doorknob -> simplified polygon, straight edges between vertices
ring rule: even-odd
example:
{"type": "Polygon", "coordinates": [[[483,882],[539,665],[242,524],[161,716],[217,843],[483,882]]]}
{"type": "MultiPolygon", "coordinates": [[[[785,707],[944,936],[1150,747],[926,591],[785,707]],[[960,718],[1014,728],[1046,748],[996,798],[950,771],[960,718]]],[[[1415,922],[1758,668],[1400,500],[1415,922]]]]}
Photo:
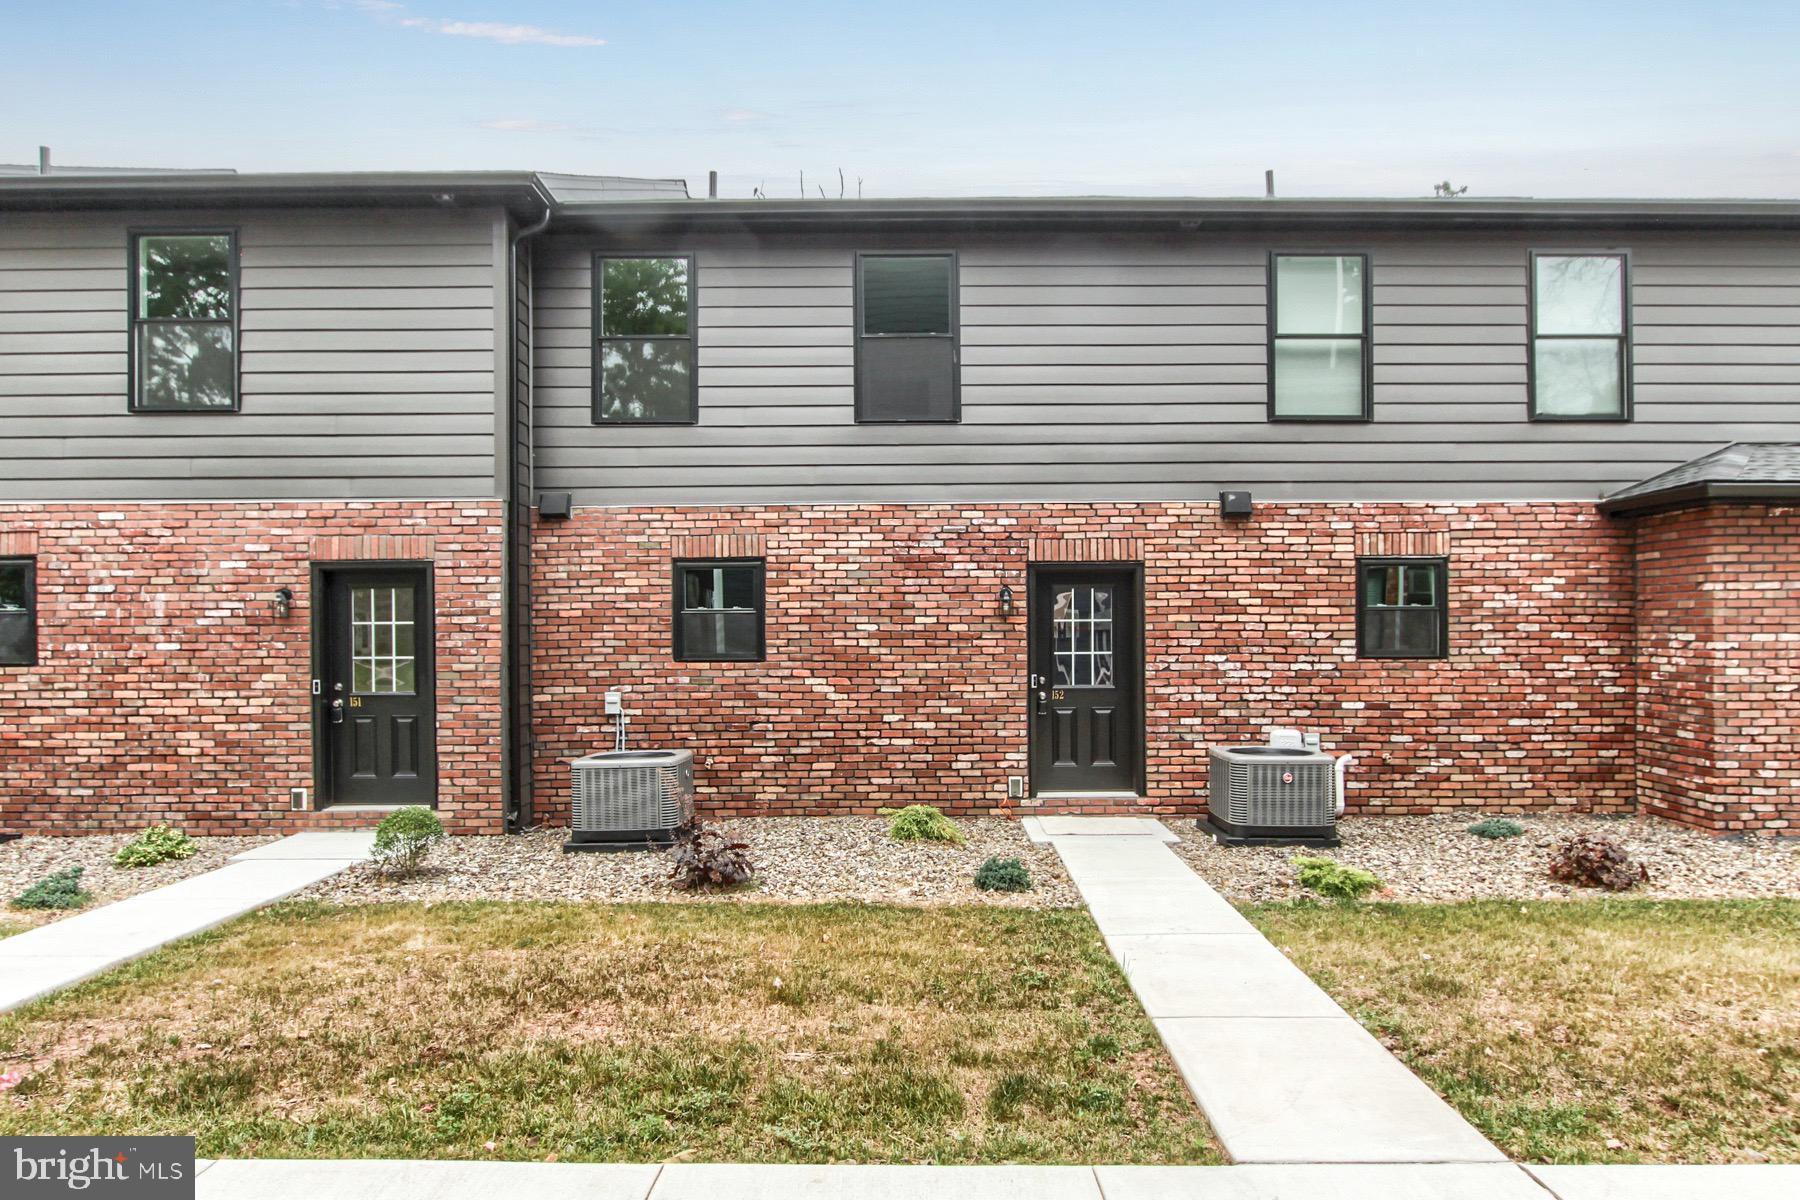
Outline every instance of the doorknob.
{"type": "Polygon", "coordinates": [[[1036,714],[1043,715],[1047,713],[1047,690],[1039,688],[1036,693],[1036,714]]]}
{"type": "Polygon", "coordinates": [[[345,702],[341,698],[332,700],[330,707],[331,724],[342,724],[345,718],[345,702]]]}

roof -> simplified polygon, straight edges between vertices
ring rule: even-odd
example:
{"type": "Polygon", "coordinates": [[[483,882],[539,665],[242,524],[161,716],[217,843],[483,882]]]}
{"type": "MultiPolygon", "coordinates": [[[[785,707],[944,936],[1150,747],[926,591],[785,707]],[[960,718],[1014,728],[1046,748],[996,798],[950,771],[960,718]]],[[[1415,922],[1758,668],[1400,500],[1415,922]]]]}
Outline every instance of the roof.
{"type": "Polygon", "coordinates": [[[145,167],[111,167],[52,164],[47,171],[37,164],[22,164],[0,163],[0,177],[17,176],[86,176],[127,175],[136,176],[189,174],[232,175],[237,173],[229,168],[167,168],[145,167]]]}
{"type": "Polygon", "coordinates": [[[0,167],[0,209],[44,210],[251,204],[274,206],[445,206],[498,203],[533,221],[566,203],[594,205],[612,200],[687,199],[684,181],[607,176],[560,175],[518,171],[458,172],[238,173],[227,171],[117,171],[101,168],[54,168],[49,174],[19,173],[0,167]]]}
{"type": "Polygon", "coordinates": [[[1503,227],[1800,228],[1800,199],[1641,199],[1209,197],[927,197],[884,199],[691,199],[682,180],[519,171],[265,173],[52,167],[50,174],[0,165],[0,209],[59,209],[251,204],[274,206],[503,204],[533,222],[551,208],[559,225],[675,227],[717,225],[852,225],[865,222],[985,226],[1148,226],[1175,229],[1284,225],[1503,227]]]}
{"type": "Polygon", "coordinates": [[[1634,515],[1714,501],[1762,502],[1800,500],[1800,443],[1735,443],[1607,495],[1600,503],[1601,510],[1611,515],[1634,515]]]}

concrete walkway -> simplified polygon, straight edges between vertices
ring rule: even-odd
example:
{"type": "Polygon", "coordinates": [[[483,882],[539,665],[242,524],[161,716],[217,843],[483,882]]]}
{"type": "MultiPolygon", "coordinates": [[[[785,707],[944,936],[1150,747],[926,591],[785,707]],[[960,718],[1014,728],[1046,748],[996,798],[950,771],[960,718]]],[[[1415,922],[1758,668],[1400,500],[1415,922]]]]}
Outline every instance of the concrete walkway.
{"type": "Polygon", "coordinates": [[[224,867],[0,940],[0,1012],[7,1011],[143,956],[171,942],[211,928],[283,898],[369,857],[374,834],[372,830],[302,832],[236,856],[224,867]]]}
{"type": "Polygon", "coordinates": [[[1380,1044],[1167,847],[1170,833],[1157,821],[1044,817],[1032,835],[1055,846],[1102,933],[1231,1159],[1237,1163],[1505,1163],[1505,1156],[1380,1044]]]}
{"type": "Polygon", "coordinates": [[[197,1200],[492,1200],[496,1197],[531,1197],[537,1200],[925,1200],[1218,1200],[1294,1200],[1327,1196],[1335,1200],[1704,1200],[1790,1200],[1800,1192],[1800,1166],[1621,1166],[1523,1167],[1499,1164],[1380,1165],[1252,1165],[1217,1167],[1069,1167],[806,1166],[715,1164],[589,1164],[376,1160],[229,1160],[198,1164],[197,1200]]]}

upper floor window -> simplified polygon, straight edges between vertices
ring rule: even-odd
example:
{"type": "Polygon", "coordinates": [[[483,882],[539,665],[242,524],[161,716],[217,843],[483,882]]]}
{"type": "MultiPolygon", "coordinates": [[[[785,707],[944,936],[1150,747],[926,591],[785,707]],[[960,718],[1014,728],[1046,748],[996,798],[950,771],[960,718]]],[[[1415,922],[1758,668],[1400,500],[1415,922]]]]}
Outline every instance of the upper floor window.
{"type": "Polygon", "coordinates": [[[1531,326],[1530,353],[1531,415],[1534,419],[1621,420],[1629,418],[1629,326],[1626,301],[1628,282],[1626,257],[1622,254],[1568,254],[1540,253],[1532,255],[1531,326]]]}
{"type": "Polygon", "coordinates": [[[0,559],[0,665],[34,665],[37,661],[36,624],[35,560],[28,558],[0,559]]]}
{"type": "Polygon", "coordinates": [[[761,661],[764,657],[764,561],[740,559],[709,561],[678,561],[675,565],[675,597],[674,657],[680,661],[761,661]]]}
{"type": "Polygon", "coordinates": [[[697,381],[695,367],[693,316],[693,260],[688,257],[596,257],[594,264],[594,421],[607,423],[690,424],[697,420],[697,381]]]}
{"type": "Polygon", "coordinates": [[[1276,254],[1271,262],[1270,381],[1269,419],[1330,420],[1368,420],[1372,417],[1367,256],[1276,254]]]}
{"type": "Polygon", "coordinates": [[[859,422],[956,422],[960,416],[956,259],[949,253],[860,254],[857,261],[856,418],[859,422]]]}
{"type": "Polygon", "coordinates": [[[131,407],[140,411],[234,411],[237,406],[237,265],[235,236],[228,232],[187,232],[179,233],[139,233],[132,237],[131,407]]]}
{"type": "Polygon", "coordinates": [[[1391,559],[1371,558],[1358,560],[1358,654],[1364,658],[1445,658],[1448,652],[1447,561],[1443,559],[1391,559]]]}

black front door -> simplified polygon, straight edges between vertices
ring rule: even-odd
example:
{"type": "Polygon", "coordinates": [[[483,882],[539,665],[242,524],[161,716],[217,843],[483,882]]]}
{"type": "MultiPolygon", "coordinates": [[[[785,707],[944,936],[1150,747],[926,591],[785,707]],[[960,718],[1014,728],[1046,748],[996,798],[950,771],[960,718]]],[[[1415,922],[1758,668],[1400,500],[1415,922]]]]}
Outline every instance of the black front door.
{"type": "Polygon", "coordinates": [[[426,567],[386,566],[323,569],[319,713],[322,747],[321,804],[435,804],[436,786],[432,599],[426,567]]]}
{"type": "Polygon", "coordinates": [[[1077,792],[1133,793],[1138,789],[1142,748],[1138,573],[1132,569],[1098,567],[1038,568],[1033,571],[1030,617],[1032,793],[1077,792]]]}

